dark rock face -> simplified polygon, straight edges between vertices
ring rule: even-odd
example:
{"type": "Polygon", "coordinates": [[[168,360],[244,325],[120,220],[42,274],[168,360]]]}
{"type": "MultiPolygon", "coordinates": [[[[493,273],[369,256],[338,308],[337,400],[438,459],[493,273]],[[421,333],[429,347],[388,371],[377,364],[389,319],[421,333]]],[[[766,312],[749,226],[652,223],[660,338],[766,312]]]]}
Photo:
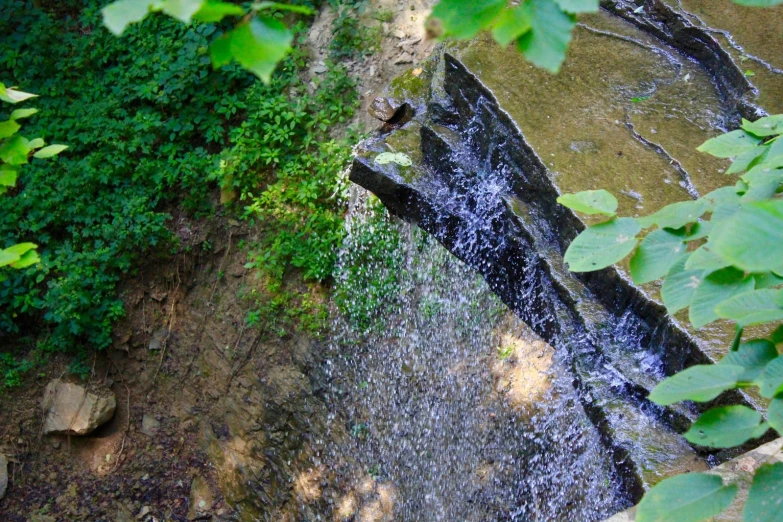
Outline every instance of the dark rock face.
{"type": "MultiPolygon", "coordinates": [[[[398,130],[382,132],[365,142],[351,170],[351,180],[375,193],[391,212],[429,232],[458,257],[481,273],[502,300],[551,345],[570,354],[575,385],[581,392],[583,404],[610,451],[621,484],[630,501],[638,500],[646,487],[673,473],[696,469],[710,457],[703,449],[690,447],[680,436],[698,412],[694,408],[660,408],[646,399],[650,389],[662,378],[692,364],[708,362],[719,357],[725,335],[719,331],[695,334],[669,316],[655,297],[655,289],[635,287],[622,269],[611,268],[583,275],[570,274],[562,259],[563,252],[585,224],[569,210],[555,202],[561,192],[603,187],[606,182],[629,196],[620,209],[653,211],[665,204],[714,189],[714,176],[699,173],[715,167],[685,153],[671,157],[673,145],[643,135],[651,123],[666,128],[668,119],[655,119],[656,109],[619,104],[601,112],[607,103],[599,81],[586,80],[584,99],[563,101],[585,109],[585,121],[614,120],[615,125],[546,129],[546,120],[535,120],[538,101],[558,96],[557,86],[543,80],[525,85],[525,75],[536,74],[519,58],[489,57],[482,42],[475,43],[442,53],[420,78],[403,77],[389,88],[392,94],[415,108],[415,119],[398,130]],[[414,164],[410,167],[377,164],[372,159],[389,148],[409,154],[414,164]],[[622,180],[604,171],[617,168],[623,150],[640,150],[622,180]]],[[[661,105],[694,104],[679,93],[698,81],[715,101],[688,116],[708,123],[696,145],[718,132],[714,128],[763,113],[748,98],[753,89],[730,56],[710,34],[659,0],[637,14],[634,4],[619,0],[601,3],[609,12],[587,22],[592,35],[577,34],[577,44],[590,48],[590,38],[613,38],[607,53],[630,52],[629,41],[638,54],[627,58],[638,67],[607,86],[617,98],[632,96],[639,88],[653,85],[650,97],[659,97],[661,105]],[[701,65],[697,75],[694,59],[701,65]]],[[[596,63],[577,57],[574,69],[597,67],[596,63]]],[[[734,395],[725,400],[753,402],[751,398],[734,395]]]]}

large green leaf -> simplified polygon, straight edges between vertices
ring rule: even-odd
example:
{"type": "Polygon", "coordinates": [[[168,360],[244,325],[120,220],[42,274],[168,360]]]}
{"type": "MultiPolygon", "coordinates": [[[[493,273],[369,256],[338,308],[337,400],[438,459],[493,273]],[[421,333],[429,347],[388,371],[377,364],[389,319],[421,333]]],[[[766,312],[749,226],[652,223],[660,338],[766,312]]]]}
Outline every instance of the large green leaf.
{"type": "Polygon", "coordinates": [[[781,435],[783,435],[783,399],[775,398],[769,404],[767,411],[767,419],[771,427],[777,431],[781,435]]]}
{"type": "Polygon", "coordinates": [[[0,122],[0,139],[7,138],[16,134],[21,127],[22,126],[12,119],[6,121],[0,122]]]}
{"type": "Polygon", "coordinates": [[[698,402],[707,402],[717,397],[723,392],[736,386],[737,381],[746,370],[741,366],[726,364],[710,364],[693,366],[665,379],[656,386],[649,395],[650,400],[663,406],[686,400],[690,400],[698,402]]]}
{"type": "Polygon", "coordinates": [[[685,244],[682,237],[663,229],[657,229],[647,235],[640,244],[630,262],[631,275],[635,283],[642,284],[658,279],[666,275],[685,252],[685,244]]]}
{"type": "Polygon", "coordinates": [[[648,491],[637,507],[635,522],[699,522],[719,514],[727,508],[733,502],[738,490],[736,485],[724,486],[721,477],[699,473],[689,473],[665,479],[648,491]]]}
{"type": "Polygon", "coordinates": [[[747,522],[780,522],[783,511],[783,463],[778,462],[773,464],[765,464],[759,467],[755,474],[743,512],[743,520],[747,522]]]}
{"type": "Polygon", "coordinates": [[[591,190],[570,194],[565,194],[557,198],[557,202],[573,210],[587,214],[601,214],[611,216],[615,215],[618,205],[618,201],[612,194],[605,190],[601,189],[599,190],[591,190]]]}
{"type": "Polygon", "coordinates": [[[524,5],[528,10],[532,29],[524,34],[518,41],[518,48],[530,62],[553,73],[558,73],[565,58],[567,49],[572,37],[572,31],[576,23],[574,17],[564,12],[551,0],[528,0],[524,5]]]}
{"type": "Polygon", "coordinates": [[[644,228],[656,225],[661,228],[667,228],[678,229],[688,224],[697,222],[701,216],[708,211],[708,204],[701,200],[674,203],[666,206],[649,216],[638,218],[637,219],[644,228]]]}
{"type": "Polygon", "coordinates": [[[778,5],[783,4],[783,0],[733,0],[736,4],[745,6],[758,7],[770,7],[778,5]]]}
{"type": "Polygon", "coordinates": [[[777,135],[783,133],[783,115],[775,115],[761,118],[753,122],[743,119],[742,122],[742,129],[759,137],[767,137],[777,135]]]}
{"type": "Polygon", "coordinates": [[[764,145],[760,145],[741,154],[736,157],[727,171],[726,174],[735,174],[743,172],[747,170],[753,166],[754,162],[769,150],[769,146],[764,145]]]}
{"type": "Polygon", "coordinates": [[[224,2],[207,1],[203,3],[200,9],[193,16],[193,18],[199,21],[207,23],[213,23],[221,21],[225,16],[241,16],[245,14],[245,10],[241,6],[224,2]]]}
{"type": "Polygon", "coordinates": [[[37,151],[34,155],[35,158],[40,159],[45,159],[50,158],[59,154],[68,148],[68,146],[55,144],[54,145],[47,146],[37,151]]]}
{"type": "Polygon", "coordinates": [[[24,119],[29,117],[37,113],[39,109],[31,108],[25,109],[18,109],[13,111],[10,116],[10,120],[15,120],[24,119]]]}
{"type": "Polygon", "coordinates": [[[16,184],[18,173],[16,169],[8,165],[0,165],[0,187],[14,187],[16,184]]]}
{"type": "Polygon", "coordinates": [[[775,168],[768,168],[763,164],[752,169],[741,178],[748,183],[749,187],[741,199],[742,202],[748,202],[759,201],[771,198],[776,194],[777,190],[783,182],[783,170],[775,168]]]}
{"type": "Polygon", "coordinates": [[[764,397],[770,399],[783,390],[783,357],[778,357],[768,363],[762,372],[757,381],[760,393],[764,397]]]}
{"type": "Polygon", "coordinates": [[[729,263],[718,256],[709,248],[709,243],[701,246],[690,255],[686,262],[685,266],[686,270],[702,270],[710,273],[730,266],[730,263],[729,263]]]}
{"type": "Polygon", "coordinates": [[[745,370],[738,380],[740,382],[752,382],[756,380],[769,362],[780,356],[774,344],[768,340],[764,339],[756,339],[741,344],[737,351],[731,351],[721,360],[719,364],[726,364],[742,366],[745,370]]]}
{"type": "Polygon", "coordinates": [[[599,8],[599,0],[555,0],[555,1],[563,11],[576,14],[581,13],[586,13],[597,12],[599,8]]]}
{"type": "Polygon", "coordinates": [[[13,263],[20,260],[21,256],[18,254],[11,252],[7,250],[0,250],[0,267],[4,267],[13,263]]]}
{"type": "Polygon", "coordinates": [[[19,165],[28,163],[28,153],[30,152],[29,141],[25,138],[18,135],[15,135],[10,138],[3,141],[0,145],[0,160],[10,165],[19,165]]]}
{"type": "Polygon", "coordinates": [[[703,413],[684,435],[689,442],[707,447],[720,448],[727,448],[739,446],[752,438],[756,438],[764,433],[758,433],[762,418],[761,413],[742,405],[715,408],[703,413]]]}
{"type": "Polygon", "coordinates": [[[11,263],[11,267],[17,269],[22,269],[31,266],[40,262],[40,257],[35,249],[31,249],[21,255],[19,260],[11,263]]]}
{"type": "Polygon", "coordinates": [[[783,320],[783,290],[763,289],[740,294],[726,300],[716,307],[716,313],[719,317],[734,320],[742,327],[783,320]]]}
{"type": "Polygon", "coordinates": [[[212,62],[215,67],[226,64],[233,58],[241,65],[255,74],[266,83],[270,81],[272,72],[289,51],[293,36],[283,23],[275,19],[263,17],[257,18],[239,25],[234,29],[213,42],[211,49],[212,62]]]}
{"type": "Polygon", "coordinates": [[[713,251],[742,270],[759,273],[779,269],[783,263],[783,200],[774,200],[746,204],[732,216],[720,222],[710,236],[713,251]]]}
{"type": "Polygon", "coordinates": [[[196,13],[199,12],[205,2],[202,0],[164,0],[160,6],[163,12],[187,24],[189,24],[196,13]]]}
{"type": "Polygon", "coordinates": [[[665,277],[661,292],[662,299],[669,313],[673,314],[689,306],[695,291],[701,284],[704,279],[705,274],[703,270],[686,270],[685,265],[688,257],[681,257],[672,267],[665,277]]]}
{"type": "Polygon", "coordinates": [[[104,24],[111,32],[117,36],[121,35],[129,24],[141,21],[146,17],[153,5],[158,0],[117,0],[102,9],[104,24]]]}
{"type": "Polygon", "coordinates": [[[718,136],[709,140],[700,146],[697,150],[719,158],[731,158],[747,152],[757,146],[762,140],[740,129],[734,131],[718,136]]]}
{"type": "Polygon", "coordinates": [[[583,231],[570,245],[564,257],[571,271],[578,272],[584,272],[598,270],[609,266],[625,257],[632,252],[638,241],[635,236],[642,230],[639,225],[633,218],[616,218],[609,221],[592,226],[583,231]]]}
{"type": "Polygon", "coordinates": [[[433,8],[432,15],[443,23],[444,35],[459,39],[471,39],[483,29],[488,28],[495,18],[500,15],[506,4],[506,0],[472,0],[468,2],[461,0],[442,0],[433,8]]]}
{"type": "Polygon", "coordinates": [[[504,47],[519,38],[531,28],[531,21],[527,9],[523,6],[518,6],[512,9],[505,9],[499,17],[493,28],[492,33],[495,40],[504,47]]]}
{"type": "Polygon", "coordinates": [[[708,274],[695,290],[692,297],[689,310],[689,319],[695,328],[699,328],[719,319],[715,309],[722,302],[736,295],[754,290],[755,280],[751,277],[745,277],[743,273],[730,267],[708,274]]]}
{"type": "Polygon", "coordinates": [[[37,97],[37,95],[20,91],[13,88],[6,88],[4,84],[0,83],[0,100],[13,104],[15,104],[32,98],[37,97]]]}

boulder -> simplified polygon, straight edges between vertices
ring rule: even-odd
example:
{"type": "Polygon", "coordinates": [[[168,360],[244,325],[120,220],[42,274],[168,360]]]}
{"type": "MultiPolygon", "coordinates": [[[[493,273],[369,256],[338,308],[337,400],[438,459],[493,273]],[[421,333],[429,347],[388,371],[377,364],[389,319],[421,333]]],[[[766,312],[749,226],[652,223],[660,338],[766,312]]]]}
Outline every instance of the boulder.
{"type": "Polygon", "coordinates": [[[7,459],[4,454],[0,453],[0,501],[5,495],[7,490],[8,482],[8,463],[7,459]]]}
{"type": "Polygon", "coordinates": [[[84,386],[55,379],[47,385],[42,403],[44,417],[43,434],[87,435],[112,418],[116,408],[116,399],[114,393],[107,389],[87,390],[84,386]]]}

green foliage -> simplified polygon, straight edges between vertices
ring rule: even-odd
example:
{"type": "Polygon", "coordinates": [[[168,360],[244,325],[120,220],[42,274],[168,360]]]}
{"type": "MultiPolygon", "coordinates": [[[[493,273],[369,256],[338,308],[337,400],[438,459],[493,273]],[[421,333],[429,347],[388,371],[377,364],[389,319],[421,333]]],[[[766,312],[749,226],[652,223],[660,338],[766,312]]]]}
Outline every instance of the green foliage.
{"type": "Polygon", "coordinates": [[[72,0],[68,6],[73,15],[62,20],[23,1],[7,2],[0,14],[0,27],[7,43],[0,59],[0,76],[14,84],[27,86],[41,95],[36,102],[40,111],[24,125],[47,140],[69,143],[68,152],[50,161],[34,160],[21,171],[12,197],[0,198],[0,207],[5,218],[0,225],[0,239],[7,245],[20,239],[36,241],[41,263],[11,273],[0,285],[0,330],[14,333],[31,321],[46,335],[49,349],[108,346],[112,323],[125,312],[116,286],[143,256],[167,254],[174,243],[162,207],[184,200],[188,210],[208,210],[205,174],[218,169],[221,148],[245,108],[246,88],[253,80],[235,67],[210,74],[204,68],[209,38],[219,31],[215,26],[186,27],[160,16],[128,30],[121,40],[101,28],[100,1],[72,0]]]}
{"type": "Polygon", "coordinates": [[[276,67],[290,52],[293,33],[273,15],[259,14],[271,11],[291,11],[301,14],[313,14],[313,10],[306,6],[272,2],[258,2],[251,4],[249,12],[235,4],[211,0],[117,0],[102,9],[104,25],[115,35],[121,36],[130,24],[141,22],[152,12],[160,11],[186,24],[190,24],[192,20],[215,23],[226,17],[243,17],[235,27],[213,41],[210,47],[210,54],[214,68],[229,64],[234,60],[246,69],[255,74],[266,83],[270,82],[272,73],[276,67]]]}
{"type": "Polygon", "coordinates": [[[345,259],[335,277],[340,284],[336,285],[334,300],[338,308],[356,330],[364,332],[380,326],[385,311],[393,306],[400,291],[401,283],[400,279],[404,261],[400,253],[400,234],[378,199],[372,199],[371,204],[371,214],[367,220],[352,225],[345,252],[345,259]]]}
{"type": "Polygon", "coordinates": [[[721,477],[700,473],[689,473],[664,480],[646,494],[638,507],[636,517],[636,522],[698,522],[719,514],[731,504],[736,496],[738,489],[736,485],[724,486],[721,477]]]}
{"type": "MultiPolygon", "coordinates": [[[[652,215],[638,218],[617,218],[589,227],[573,241],[564,257],[574,271],[600,269],[632,253],[642,229],[650,229],[632,255],[631,274],[634,282],[641,284],[660,278],[664,279],[661,296],[670,314],[687,307],[689,320],[697,329],[721,318],[734,321],[737,326],[736,341],[720,364],[694,366],[662,381],[650,392],[650,399],[664,406],[685,400],[706,402],[733,388],[757,387],[761,396],[771,400],[768,411],[769,423],[763,421],[762,414],[745,406],[724,406],[704,412],[684,435],[693,444],[717,448],[734,447],[761,436],[771,427],[783,436],[783,359],[776,347],[782,340],[783,300],[783,202],[779,195],[783,188],[783,114],[752,121],[743,120],[741,128],[707,141],[698,149],[720,158],[735,158],[728,172],[741,175],[736,184],[719,189],[697,200],[668,205],[652,215]],[[769,323],[779,325],[770,339],[756,339],[740,344],[744,327],[769,323]]],[[[677,507],[668,479],[650,490],[639,507],[639,520],[662,520],[657,513],[665,513],[672,519],[704,520],[717,513],[718,503],[701,504],[691,492],[682,498],[693,505],[677,507]]],[[[762,497],[774,488],[783,489],[783,474],[777,468],[767,470],[754,480],[745,510],[745,520],[766,520],[770,515],[762,497]]],[[[560,198],[573,208],[590,194],[582,193],[560,198]]]]}
{"type": "Polygon", "coordinates": [[[612,194],[605,190],[594,190],[584,191],[577,194],[566,194],[557,198],[557,202],[571,209],[587,214],[598,214],[610,216],[614,216],[618,205],[618,201],[612,194]]]}

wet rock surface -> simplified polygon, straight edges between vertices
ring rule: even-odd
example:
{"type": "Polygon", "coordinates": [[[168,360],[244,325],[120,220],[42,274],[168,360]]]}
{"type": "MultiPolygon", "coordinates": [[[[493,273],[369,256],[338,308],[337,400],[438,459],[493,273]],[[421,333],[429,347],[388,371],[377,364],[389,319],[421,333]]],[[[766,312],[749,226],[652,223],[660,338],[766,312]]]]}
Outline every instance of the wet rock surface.
{"type": "Polygon", "coordinates": [[[0,501],[4,498],[6,494],[9,480],[8,475],[8,460],[4,454],[0,453],[0,501]]]}
{"type": "MultiPolygon", "coordinates": [[[[659,301],[656,286],[635,287],[623,267],[580,276],[570,274],[561,257],[569,243],[587,223],[554,201],[562,192],[606,188],[618,195],[621,215],[649,214],[667,203],[700,196],[725,183],[719,174],[725,163],[698,154],[694,148],[741,118],[762,113],[752,87],[728,51],[688,15],[659,1],[640,10],[629,1],[602,2],[607,11],[582,20],[562,73],[554,78],[534,68],[513,50],[498,51],[487,38],[445,49],[439,60],[426,65],[422,78],[402,77],[387,92],[417,108],[416,118],[402,129],[367,140],[353,167],[350,179],[374,192],[393,213],[426,229],[455,254],[480,272],[500,297],[548,343],[571,354],[574,374],[586,410],[603,437],[629,498],[639,498],[644,489],[670,474],[703,468],[716,457],[685,443],[679,435],[698,412],[687,408],[660,408],[646,401],[647,393],[660,379],[694,363],[715,360],[725,353],[727,332],[721,324],[702,332],[693,332],[678,318],[669,318],[659,301]],[[410,167],[374,164],[373,157],[388,148],[408,154],[415,163],[410,167]]],[[[753,402],[735,395],[728,400],[753,402]]],[[[783,10],[773,12],[783,20],[783,10]]]]}
{"type": "Polygon", "coordinates": [[[83,386],[57,379],[50,382],[45,389],[42,404],[44,422],[42,430],[45,435],[59,434],[82,435],[87,435],[111,419],[116,408],[116,399],[113,392],[107,389],[99,389],[89,390],[83,386]]]}

